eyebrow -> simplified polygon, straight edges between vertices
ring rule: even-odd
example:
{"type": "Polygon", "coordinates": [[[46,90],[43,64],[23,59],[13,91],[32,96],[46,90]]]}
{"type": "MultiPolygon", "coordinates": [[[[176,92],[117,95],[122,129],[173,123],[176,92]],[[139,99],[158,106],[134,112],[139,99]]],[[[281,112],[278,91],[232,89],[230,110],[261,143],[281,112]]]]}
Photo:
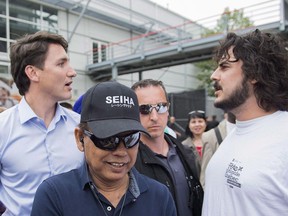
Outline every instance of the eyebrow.
{"type": "Polygon", "coordinates": [[[223,66],[225,64],[230,63],[226,60],[222,61],[218,63],[219,66],[223,66]]]}
{"type": "Polygon", "coordinates": [[[59,62],[65,61],[63,62],[69,62],[70,58],[69,60],[69,57],[62,57],[56,60],[57,64],[59,62]]]}
{"type": "Polygon", "coordinates": [[[224,64],[231,64],[237,62],[238,60],[234,58],[235,59],[226,59],[221,62],[218,63],[219,66],[222,66],[224,64]]]}
{"type": "Polygon", "coordinates": [[[67,60],[67,62],[70,58],[68,56],[66,57],[62,57],[58,60],[67,60]]]}

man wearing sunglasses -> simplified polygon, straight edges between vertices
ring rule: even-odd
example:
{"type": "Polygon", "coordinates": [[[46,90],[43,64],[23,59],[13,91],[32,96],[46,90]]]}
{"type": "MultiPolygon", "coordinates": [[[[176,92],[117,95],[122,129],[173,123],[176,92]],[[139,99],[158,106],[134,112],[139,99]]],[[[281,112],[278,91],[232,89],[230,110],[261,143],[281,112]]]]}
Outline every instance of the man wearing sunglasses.
{"type": "Polygon", "coordinates": [[[132,87],[137,96],[139,104],[140,120],[145,129],[149,132],[150,136],[143,134],[140,139],[139,150],[135,166],[139,172],[148,176],[164,184],[170,189],[175,201],[177,209],[177,214],[181,216],[183,215],[196,216],[201,215],[202,202],[203,196],[203,191],[199,181],[199,171],[196,166],[196,158],[194,154],[190,149],[185,147],[173,137],[164,133],[168,120],[169,112],[168,114],[169,106],[168,97],[163,83],[160,81],[149,79],[136,82],[132,87]]]}
{"type": "Polygon", "coordinates": [[[163,216],[176,216],[176,208],[172,197],[168,189],[162,184],[141,174],[133,167],[137,156],[139,140],[142,132],[149,136],[149,135],[140,122],[139,115],[139,108],[136,94],[129,88],[116,82],[111,81],[100,83],[88,90],[83,98],[81,110],[81,123],[75,130],[75,137],[79,151],[84,152],[86,162],[79,168],[66,173],[55,176],[44,181],[39,187],[36,193],[31,216],[53,216],[57,215],[66,216],[82,215],[89,216],[99,215],[106,216],[111,215],[124,216],[144,216],[148,215],[163,216]]]}

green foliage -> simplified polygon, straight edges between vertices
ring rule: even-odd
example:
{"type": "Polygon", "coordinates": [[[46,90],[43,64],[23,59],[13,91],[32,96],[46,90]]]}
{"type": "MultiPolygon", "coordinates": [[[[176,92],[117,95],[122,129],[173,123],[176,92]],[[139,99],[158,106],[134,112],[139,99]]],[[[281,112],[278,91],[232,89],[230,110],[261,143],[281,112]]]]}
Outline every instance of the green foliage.
{"type": "Polygon", "coordinates": [[[198,88],[203,89],[204,88],[209,96],[213,96],[214,94],[214,90],[212,81],[210,78],[212,72],[216,67],[216,63],[212,60],[206,60],[208,61],[204,61],[196,63],[195,62],[195,66],[201,70],[196,76],[196,77],[200,82],[200,86],[199,84],[198,88]]]}
{"type": "MultiPolygon", "coordinates": [[[[244,17],[244,14],[242,10],[238,10],[230,11],[228,7],[226,8],[225,8],[223,13],[221,17],[217,21],[217,26],[213,29],[206,29],[202,35],[202,37],[207,37],[207,36],[216,34],[221,33],[225,33],[239,29],[247,28],[248,27],[253,25],[253,22],[248,19],[250,18],[244,17]]],[[[196,63],[195,62],[195,66],[199,68],[199,72],[196,76],[197,78],[200,82],[199,88],[205,88],[209,96],[214,96],[214,91],[212,81],[210,77],[214,69],[217,67],[215,62],[212,61],[214,60],[208,60],[196,63]]]]}
{"type": "Polygon", "coordinates": [[[217,24],[215,28],[213,29],[205,29],[203,35],[202,33],[202,37],[207,37],[207,36],[219,33],[226,33],[230,31],[234,31],[234,30],[246,28],[253,25],[253,22],[248,19],[250,18],[244,17],[244,14],[242,10],[238,10],[230,11],[228,7],[224,9],[224,11],[218,21],[217,19],[217,24]]]}

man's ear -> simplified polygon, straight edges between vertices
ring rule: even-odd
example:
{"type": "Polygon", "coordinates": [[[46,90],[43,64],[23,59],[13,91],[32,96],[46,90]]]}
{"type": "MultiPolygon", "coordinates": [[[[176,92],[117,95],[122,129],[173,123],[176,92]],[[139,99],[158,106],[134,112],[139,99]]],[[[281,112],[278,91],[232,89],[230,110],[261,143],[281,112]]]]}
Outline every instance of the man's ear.
{"type": "Polygon", "coordinates": [[[39,69],[36,67],[31,65],[27,65],[25,68],[25,72],[27,76],[31,81],[38,82],[39,80],[39,74],[38,74],[40,69],[39,69]]]}
{"type": "Polygon", "coordinates": [[[82,152],[84,152],[84,139],[82,130],[80,128],[76,127],[74,131],[74,134],[78,149],[82,152]]]}

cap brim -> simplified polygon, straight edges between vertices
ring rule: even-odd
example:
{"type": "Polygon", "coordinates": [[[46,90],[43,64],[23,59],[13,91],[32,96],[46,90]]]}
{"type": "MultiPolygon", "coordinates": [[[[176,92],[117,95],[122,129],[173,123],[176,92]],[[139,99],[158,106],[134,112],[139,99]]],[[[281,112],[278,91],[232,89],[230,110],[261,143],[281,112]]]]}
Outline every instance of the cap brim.
{"type": "Polygon", "coordinates": [[[149,134],[142,125],[138,121],[130,119],[111,119],[107,120],[103,120],[91,121],[87,122],[88,125],[92,133],[98,138],[102,139],[113,136],[117,134],[129,131],[139,131],[144,133],[150,136],[149,134]]]}

